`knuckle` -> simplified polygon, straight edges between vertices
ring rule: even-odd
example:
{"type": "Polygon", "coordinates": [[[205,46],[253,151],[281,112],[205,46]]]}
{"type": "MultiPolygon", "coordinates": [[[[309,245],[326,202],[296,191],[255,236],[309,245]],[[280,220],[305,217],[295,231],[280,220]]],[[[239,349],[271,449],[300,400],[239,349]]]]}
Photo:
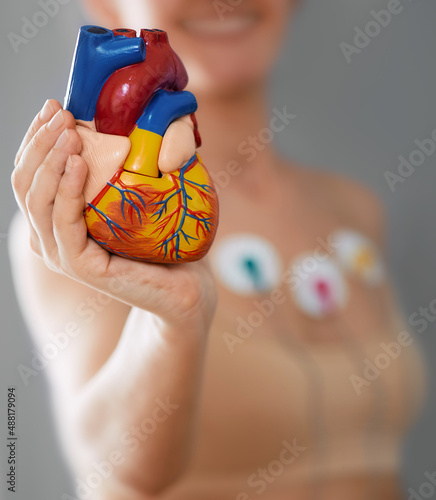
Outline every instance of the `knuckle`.
{"type": "Polygon", "coordinates": [[[38,206],[38,204],[35,199],[30,190],[26,193],[25,200],[25,204],[29,214],[34,216],[37,212],[38,206]]]}
{"type": "Polygon", "coordinates": [[[58,267],[58,273],[59,271],[63,274],[73,279],[77,280],[81,278],[81,274],[80,270],[75,264],[75,263],[68,260],[64,257],[60,255],[58,267]]]}
{"type": "Polygon", "coordinates": [[[30,207],[31,207],[33,202],[32,201],[31,197],[30,192],[27,192],[25,198],[25,204],[26,208],[30,211],[30,207]]]}
{"type": "MultiPolygon", "coordinates": [[[[57,231],[61,230],[64,222],[64,217],[62,212],[57,205],[56,201],[56,199],[53,207],[52,216],[53,226],[56,231],[57,231]]],[[[60,195],[60,192],[58,191],[57,197],[61,196],[60,195]]]]}
{"type": "Polygon", "coordinates": [[[50,251],[46,251],[48,249],[41,244],[41,256],[44,263],[47,268],[51,271],[59,274],[63,274],[61,269],[60,269],[58,256],[57,249],[54,249],[50,251]]]}
{"type": "Polygon", "coordinates": [[[31,124],[30,124],[26,134],[26,137],[30,138],[34,136],[38,131],[43,124],[43,123],[40,117],[40,113],[38,113],[35,117],[31,124]]]}
{"type": "Polygon", "coordinates": [[[47,256],[44,257],[44,262],[47,268],[51,271],[59,274],[63,274],[61,269],[57,263],[51,258],[50,258],[47,256]]]}
{"type": "Polygon", "coordinates": [[[42,258],[42,254],[41,245],[39,240],[33,233],[30,237],[29,245],[32,252],[32,253],[38,257],[42,258]]]}
{"type": "Polygon", "coordinates": [[[76,121],[73,115],[70,111],[66,110],[62,110],[62,112],[65,122],[68,126],[73,125],[75,128],[76,121]]]}
{"type": "Polygon", "coordinates": [[[46,137],[45,131],[45,127],[42,127],[33,137],[29,143],[29,147],[33,150],[38,150],[44,145],[46,137]]]}
{"type": "Polygon", "coordinates": [[[14,167],[16,168],[19,164],[21,157],[22,156],[20,151],[16,153],[14,160],[14,167]]]}
{"type": "Polygon", "coordinates": [[[43,122],[41,118],[40,119],[40,114],[38,114],[34,122],[30,125],[28,133],[31,137],[35,136],[40,129],[43,125],[43,122]]]}
{"type": "Polygon", "coordinates": [[[182,305],[182,309],[186,311],[190,311],[197,308],[202,298],[203,293],[203,289],[201,279],[196,277],[197,278],[191,278],[184,283],[183,288],[183,293],[181,297],[180,304],[182,305]]]}
{"type": "Polygon", "coordinates": [[[44,179],[45,182],[49,182],[51,186],[55,181],[57,175],[63,175],[65,168],[65,160],[61,157],[60,158],[56,152],[51,152],[43,161],[41,165],[35,173],[34,179],[44,179]]]}
{"type": "Polygon", "coordinates": [[[20,181],[20,176],[18,172],[17,174],[17,170],[14,169],[11,175],[11,184],[15,192],[19,191],[20,189],[21,182],[20,181]]]}
{"type": "MultiPolygon", "coordinates": [[[[57,195],[56,197],[60,200],[66,202],[71,202],[72,198],[70,189],[65,183],[61,181],[59,184],[58,188],[57,195]]],[[[63,215],[60,210],[56,210],[56,215],[58,215],[60,221],[64,220],[63,219],[63,215]]]]}
{"type": "Polygon", "coordinates": [[[76,129],[68,129],[69,141],[71,145],[71,149],[72,149],[78,153],[81,151],[82,147],[82,141],[80,136],[76,129]]]}
{"type": "Polygon", "coordinates": [[[53,231],[56,238],[57,238],[59,234],[62,230],[62,223],[60,219],[59,215],[57,215],[55,210],[54,209],[52,213],[52,217],[53,231]]]}
{"type": "Polygon", "coordinates": [[[181,308],[181,313],[184,318],[193,317],[202,317],[209,316],[211,311],[215,310],[217,299],[217,292],[213,276],[209,273],[201,273],[190,277],[184,285],[183,288],[183,293],[179,300],[179,304],[181,308]]]}
{"type": "Polygon", "coordinates": [[[48,99],[48,101],[53,111],[53,113],[55,113],[60,109],[62,109],[62,105],[61,104],[58,100],[54,99],[48,99]]]}

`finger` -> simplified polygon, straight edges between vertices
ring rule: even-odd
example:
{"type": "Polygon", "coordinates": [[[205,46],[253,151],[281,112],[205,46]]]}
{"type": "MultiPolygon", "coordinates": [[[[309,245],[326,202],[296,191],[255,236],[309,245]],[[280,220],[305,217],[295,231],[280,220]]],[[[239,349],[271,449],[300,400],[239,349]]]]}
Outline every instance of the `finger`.
{"type": "MultiPolygon", "coordinates": [[[[15,166],[18,165],[22,157],[23,152],[40,128],[50,121],[58,110],[62,108],[59,102],[55,100],[47,100],[42,109],[34,119],[31,124],[21,143],[15,159],[15,166]]],[[[24,214],[28,223],[30,240],[30,246],[33,252],[38,256],[42,256],[42,251],[38,235],[32,225],[25,207],[25,203],[22,196],[19,195],[19,184],[22,179],[20,175],[17,176],[17,169],[14,169],[12,176],[12,183],[17,201],[20,208],[24,214]]]]}
{"type": "Polygon", "coordinates": [[[166,173],[170,173],[182,167],[195,153],[196,146],[192,120],[188,116],[175,121],[169,126],[164,136],[158,160],[158,166],[161,172],[166,173]]]}
{"type": "Polygon", "coordinates": [[[61,104],[55,100],[47,100],[41,110],[36,116],[33,120],[21,143],[15,158],[15,166],[17,166],[24,151],[27,146],[31,140],[41,127],[45,124],[49,122],[54,115],[58,110],[62,108],[61,104]]]}
{"type": "Polygon", "coordinates": [[[53,206],[62,176],[65,170],[66,163],[70,155],[79,154],[81,150],[81,140],[77,132],[71,129],[66,129],[61,135],[53,148],[44,160],[42,164],[37,170],[30,188],[26,196],[26,205],[31,223],[39,236],[44,254],[50,259],[57,253],[57,248],[56,241],[53,234],[53,223],[52,216],[53,206]]]}
{"type": "Polygon", "coordinates": [[[73,277],[87,274],[86,267],[96,261],[93,257],[100,256],[99,263],[106,267],[110,257],[108,253],[87,237],[87,229],[83,213],[86,205],[83,194],[83,190],[88,170],[85,162],[79,155],[73,155],[68,158],[65,170],[59,185],[53,208],[53,232],[59,251],[60,263],[64,270],[73,277]],[[106,254],[106,261],[102,256],[106,254]]]}
{"type": "Polygon", "coordinates": [[[42,126],[32,138],[21,156],[20,160],[12,175],[12,182],[18,203],[23,212],[26,212],[25,197],[32,183],[36,171],[42,163],[52,148],[63,131],[67,128],[75,128],[75,121],[73,116],[70,112],[60,109],[49,122],[42,126]]]}
{"type": "MultiPolygon", "coordinates": [[[[38,256],[42,256],[42,251],[38,235],[33,227],[28,214],[27,209],[23,210],[19,202],[20,209],[24,216],[26,220],[28,226],[29,238],[29,242],[31,250],[38,256]]],[[[17,201],[18,203],[18,198],[16,195],[17,201]]]]}

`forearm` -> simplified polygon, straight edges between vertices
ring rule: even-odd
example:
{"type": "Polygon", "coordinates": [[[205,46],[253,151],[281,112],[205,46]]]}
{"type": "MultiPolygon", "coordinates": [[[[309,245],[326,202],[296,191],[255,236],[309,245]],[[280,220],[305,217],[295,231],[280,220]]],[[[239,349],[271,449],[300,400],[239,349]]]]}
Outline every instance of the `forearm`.
{"type": "Polygon", "coordinates": [[[152,314],[134,308],[127,322],[118,346],[105,366],[83,389],[72,424],[78,432],[82,471],[93,470],[91,462],[100,460],[109,461],[111,453],[118,458],[118,465],[114,466],[114,479],[137,491],[154,494],[172,483],[182,472],[188,461],[195,436],[195,423],[199,402],[202,368],[206,346],[207,332],[180,329],[164,326],[152,314]]]}

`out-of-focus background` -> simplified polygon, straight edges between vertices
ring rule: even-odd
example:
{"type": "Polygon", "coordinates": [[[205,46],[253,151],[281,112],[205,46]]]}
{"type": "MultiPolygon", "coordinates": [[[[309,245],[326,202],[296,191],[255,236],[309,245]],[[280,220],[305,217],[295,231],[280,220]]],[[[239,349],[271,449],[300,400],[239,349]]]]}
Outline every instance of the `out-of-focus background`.
{"type": "MultiPolygon", "coordinates": [[[[427,307],[436,297],[436,195],[436,76],[436,1],[430,0],[306,0],[290,31],[283,55],[277,65],[272,81],[271,108],[285,106],[298,117],[275,139],[281,151],[298,161],[348,175],[372,187],[383,199],[387,208],[389,225],[388,248],[391,270],[406,317],[427,307]],[[388,4],[397,4],[398,14],[393,15],[390,24],[377,28],[373,11],[387,8],[388,4]],[[358,38],[361,48],[356,48],[354,37],[360,28],[371,33],[370,42],[358,38]],[[414,171],[405,166],[399,173],[400,155],[417,165],[414,171]]],[[[41,500],[61,500],[64,493],[73,494],[73,484],[59,450],[50,413],[48,389],[43,371],[24,384],[17,370],[18,365],[31,366],[33,347],[21,318],[14,294],[7,255],[7,234],[9,222],[16,209],[10,183],[14,155],[30,121],[48,97],[63,100],[78,28],[87,21],[76,0],[17,0],[2,3],[0,51],[3,70],[0,85],[1,134],[0,139],[2,162],[0,193],[0,272],[2,332],[0,338],[0,440],[1,488],[6,498],[41,500]],[[10,385],[16,387],[18,418],[18,491],[15,496],[5,490],[7,389],[10,385]],[[52,4],[52,17],[41,15],[43,4],[52,4]],[[32,33],[28,20],[39,25],[32,33]]],[[[436,314],[429,312],[422,332],[416,335],[427,358],[431,379],[430,395],[426,410],[412,430],[405,444],[402,464],[404,488],[417,490],[426,481],[425,472],[436,472],[436,367],[433,361],[436,348],[436,314]]]]}

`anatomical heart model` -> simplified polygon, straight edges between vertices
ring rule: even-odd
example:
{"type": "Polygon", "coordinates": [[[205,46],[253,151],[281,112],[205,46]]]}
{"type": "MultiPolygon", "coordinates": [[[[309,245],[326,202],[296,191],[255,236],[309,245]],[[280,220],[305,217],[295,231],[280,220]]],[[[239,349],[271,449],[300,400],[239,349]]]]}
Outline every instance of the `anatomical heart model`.
{"type": "MultiPolygon", "coordinates": [[[[167,34],[160,30],[141,30],[139,38],[134,30],[121,29],[111,30],[94,26],[83,26],[79,34],[67,91],[65,106],[77,120],[94,121],[96,132],[130,137],[131,150],[124,164],[86,208],[85,217],[90,237],[110,252],[127,258],[160,263],[175,263],[195,261],[203,257],[209,249],[215,236],[218,220],[218,201],[210,176],[196,153],[182,168],[171,174],[161,174],[157,165],[163,135],[170,124],[178,118],[190,114],[195,123],[194,113],[198,107],[195,98],[190,92],[182,91],[188,80],[184,66],[169,44],[167,34]]],[[[197,147],[200,137],[196,132],[197,147]]]]}

